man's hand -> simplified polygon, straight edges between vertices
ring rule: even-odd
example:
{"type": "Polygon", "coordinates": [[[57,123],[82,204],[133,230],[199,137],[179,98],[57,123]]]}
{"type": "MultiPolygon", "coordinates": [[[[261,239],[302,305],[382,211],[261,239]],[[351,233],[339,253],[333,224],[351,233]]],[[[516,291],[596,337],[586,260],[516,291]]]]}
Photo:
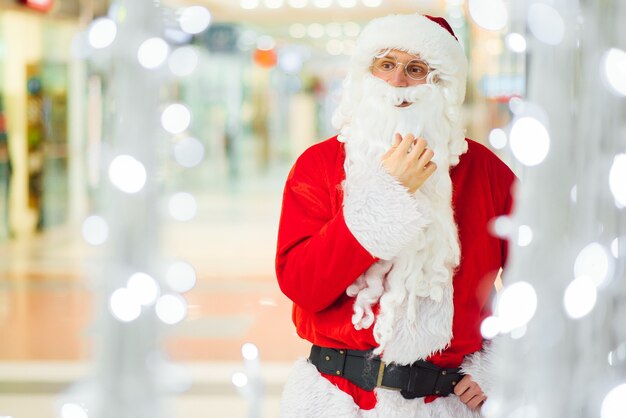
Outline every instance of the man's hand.
{"type": "Polygon", "coordinates": [[[394,143],[390,149],[382,156],[381,160],[383,167],[403,185],[408,189],[411,194],[418,190],[423,184],[435,171],[437,167],[435,163],[431,161],[434,155],[433,151],[427,148],[427,142],[422,138],[415,138],[411,133],[403,137],[397,133],[394,138],[394,143]]]}
{"type": "Polygon", "coordinates": [[[478,409],[487,398],[478,384],[472,380],[471,375],[466,375],[454,386],[454,394],[458,396],[462,402],[466,404],[470,409],[474,410],[478,409]]]}

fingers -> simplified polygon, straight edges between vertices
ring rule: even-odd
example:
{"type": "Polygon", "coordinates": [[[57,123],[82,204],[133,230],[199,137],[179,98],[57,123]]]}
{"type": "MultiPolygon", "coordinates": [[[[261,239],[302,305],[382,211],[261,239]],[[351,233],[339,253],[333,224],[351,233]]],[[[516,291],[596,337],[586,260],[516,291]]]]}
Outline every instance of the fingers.
{"type": "MultiPolygon", "coordinates": [[[[415,138],[414,135],[409,133],[409,134],[405,135],[401,142],[400,143],[397,148],[398,152],[400,152],[404,154],[407,154],[411,145],[412,145],[415,138]]],[[[395,134],[398,135],[400,134],[395,134]]]]}
{"type": "Polygon", "coordinates": [[[481,406],[483,402],[487,399],[485,395],[484,394],[482,395],[478,395],[473,397],[470,401],[466,402],[466,405],[471,409],[475,409],[481,406]]]}
{"type": "Polygon", "coordinates": [[[454,388],[454,393],[458,396],[461,401],[467,405],[470,409],[475,409],[481,406],[483,402],[487,399],[485,395],[479,385],[473,381],[469,375],[465,375],[461,380],[454,388]]]}
{"type": "Polygon", "coordinates": [[[402,140],[402,136],[398,133],[395,133],[393,143],[391,147],[381,158],[381,159],[385,159],[389,157],[398,147],[402,140]]]}

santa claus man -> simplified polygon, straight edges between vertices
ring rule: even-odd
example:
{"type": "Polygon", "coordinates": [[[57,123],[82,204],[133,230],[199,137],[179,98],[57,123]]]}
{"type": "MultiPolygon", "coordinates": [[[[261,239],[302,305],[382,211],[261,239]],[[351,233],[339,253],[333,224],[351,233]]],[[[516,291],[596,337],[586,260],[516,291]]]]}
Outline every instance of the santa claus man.
{"type": "Polygon", "coordinates": [[[485,147],[464,137],[460,112],[465,93],[467,62],[462,48],[445,19],[415,14],[393,15],[373,20],[361,32],[344,87],[344,94],[332,121],[340,134],[308,149],[298,158],[286,182],[279,230],[276,266],[278,281],[283,293],[293,301],[293,320],[299,335],[313,344],[309,358],[296,363],[285,387],[281,405],[282,417],[334,418],[343,417],[448,417],[452,418],[477,417],[491,389],[490,348],[480,334],[480,323],[490,312],[489,302],[495,279],[506,258],[506,243],[489,234],[488,224],[496,217],[511,212],[511,187],[515,177],[509,168],[485,147]]]}

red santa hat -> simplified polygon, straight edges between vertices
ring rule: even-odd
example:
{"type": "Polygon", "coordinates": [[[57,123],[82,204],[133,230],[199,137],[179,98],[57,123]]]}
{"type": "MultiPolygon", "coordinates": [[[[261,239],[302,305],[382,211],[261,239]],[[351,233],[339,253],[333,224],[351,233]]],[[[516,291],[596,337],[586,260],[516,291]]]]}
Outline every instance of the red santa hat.
{"type": "Polygon", "coordinates": [[[355,52],[352,58],[353,73],[364,72],[368,71],[374,56],[387,49],[399,49],[419,56],[438,72],[439,83],[448,91],[446,95],[451,104],[459,105],[463,102],[465,95],[468,64],[463,49],[450,26],[444,18],[427,16],[416,13],[407,15],[391,15],[375,19],[366,25],[357,39],[355,52]]]}

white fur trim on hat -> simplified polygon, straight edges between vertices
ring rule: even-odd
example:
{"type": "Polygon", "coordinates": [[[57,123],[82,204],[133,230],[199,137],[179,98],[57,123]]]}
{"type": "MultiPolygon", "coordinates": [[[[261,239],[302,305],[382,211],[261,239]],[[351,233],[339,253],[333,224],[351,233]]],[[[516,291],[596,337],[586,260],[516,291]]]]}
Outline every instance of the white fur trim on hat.
{"type": "Polygon", "coordinates": [[[451,104],[462,104],[465,95],[468,64],[462,46],[449,32],[438,24],[424,16],[418,13],[405,15],[390,15],[375,19],[366,25],[357,40],[355,52],[352,58],[353,74],[363,73],[368,71],[373,58],[381,51],[388,49],[400,49],[419,56],[438,72],[439,81],[444,87],[449,89],[447,96],[451,104]]]}

